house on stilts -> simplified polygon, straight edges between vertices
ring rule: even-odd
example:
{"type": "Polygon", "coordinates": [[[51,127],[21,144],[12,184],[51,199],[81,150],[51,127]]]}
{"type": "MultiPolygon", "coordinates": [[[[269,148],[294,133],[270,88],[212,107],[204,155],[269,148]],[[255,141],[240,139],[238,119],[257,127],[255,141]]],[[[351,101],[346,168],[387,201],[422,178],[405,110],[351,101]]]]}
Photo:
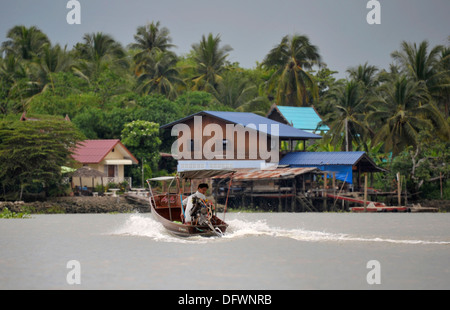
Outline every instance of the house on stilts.
{"type": "Polygon", "coordinates": [[[235,170],[231,187],[226,187],[229,176],[213,178],[210,182],[211,191],[217,203],[223,204],[227,198],[230,207],[238,208],[242,207],[265,211],[283,211],[294,212],[327,210],[329,203],[327,196],[324,192],[332,188],[336,189],[342,184],[355,191],[355,184],[360,185],[359,178],[365,172],[382,172],[364,152],[351,152],[344,154],[337,152],[324,153],[304,152],[308,141],[315,141],[323,137],[313,132],[295,128],[289,124],[255,114],[242,112],[202,111],[162,126],[161,129],[170,130],[175,141],[172,146],[172,153],[178,161],[177,171],[208,169],[228,169],[235,170]],[[298,149],[299,144],[304,147],[298,149]]]}

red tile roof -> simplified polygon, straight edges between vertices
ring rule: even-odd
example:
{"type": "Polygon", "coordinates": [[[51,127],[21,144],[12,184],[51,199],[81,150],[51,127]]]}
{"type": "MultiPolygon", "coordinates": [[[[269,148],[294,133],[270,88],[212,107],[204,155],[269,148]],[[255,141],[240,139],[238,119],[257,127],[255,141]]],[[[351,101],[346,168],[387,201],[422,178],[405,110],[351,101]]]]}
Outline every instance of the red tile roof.
{"type": "Polygon", "coordinates": [[[115,139],[111,140],[86,140],[80,143],[74,151],[73,158],[77,161],[83,164],[93,164],[100,163],[112,150],[118,143],[129,155],[130,159],[132,159],[135,163],[139,162],[120,141],[119,139],[115,139]]]}

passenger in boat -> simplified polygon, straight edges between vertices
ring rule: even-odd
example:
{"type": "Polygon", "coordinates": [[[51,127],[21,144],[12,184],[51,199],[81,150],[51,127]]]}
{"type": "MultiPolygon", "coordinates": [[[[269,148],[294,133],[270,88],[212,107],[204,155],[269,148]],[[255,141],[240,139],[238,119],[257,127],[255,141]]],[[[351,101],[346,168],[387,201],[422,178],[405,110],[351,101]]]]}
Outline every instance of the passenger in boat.
{"type": "Polygon", "coordinates": [[[197,190],[194,194],[183,200],[183,206],[185,206],[185,210],[184,215],[181,216],[185,216],[184,221],[185,224],[190,224],[192,219],[191,220],[190,212],[193,207],[193,203],[192,198],[195,197],[202,198],[200,199],[206,200],[206,196],[205,195],[209,187],[207,183],[200,183],[197,190]]]}

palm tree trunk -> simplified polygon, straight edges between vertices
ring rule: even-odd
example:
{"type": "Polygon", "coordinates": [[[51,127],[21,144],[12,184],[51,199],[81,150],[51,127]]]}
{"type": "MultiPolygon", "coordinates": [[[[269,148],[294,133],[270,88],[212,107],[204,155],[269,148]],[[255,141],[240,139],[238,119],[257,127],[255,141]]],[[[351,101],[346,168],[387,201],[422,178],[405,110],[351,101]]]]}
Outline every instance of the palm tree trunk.
{"type": "Polygon", "coordinates": [[[349,146],[348,131],[348,118],[346,118],[345,121],[345,138],[346,152],[349,152],[349,146]]]}

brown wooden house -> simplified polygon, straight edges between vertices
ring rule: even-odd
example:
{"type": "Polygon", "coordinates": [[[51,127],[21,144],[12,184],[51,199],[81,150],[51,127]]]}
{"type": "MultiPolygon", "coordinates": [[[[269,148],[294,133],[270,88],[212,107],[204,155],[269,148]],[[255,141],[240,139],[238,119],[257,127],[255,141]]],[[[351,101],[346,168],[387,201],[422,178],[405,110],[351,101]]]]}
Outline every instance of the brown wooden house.
{"type": "Polygon", "coordinates": [[[172,148],[172,155],[176,154],[178,161],[178,171],[198,169],[227,169],[256,168],[261,169],[277,166],[280,158],[279,150],[281,141],[290,141],[292,146],[294,141],[305,141],[311,139],[320,139],[321,136],[294,128],[285,124],[251,113],[237,112],[203,111],[160,127],[164,129],[172,129],[172,135],[177,138],[172,148]]]}

